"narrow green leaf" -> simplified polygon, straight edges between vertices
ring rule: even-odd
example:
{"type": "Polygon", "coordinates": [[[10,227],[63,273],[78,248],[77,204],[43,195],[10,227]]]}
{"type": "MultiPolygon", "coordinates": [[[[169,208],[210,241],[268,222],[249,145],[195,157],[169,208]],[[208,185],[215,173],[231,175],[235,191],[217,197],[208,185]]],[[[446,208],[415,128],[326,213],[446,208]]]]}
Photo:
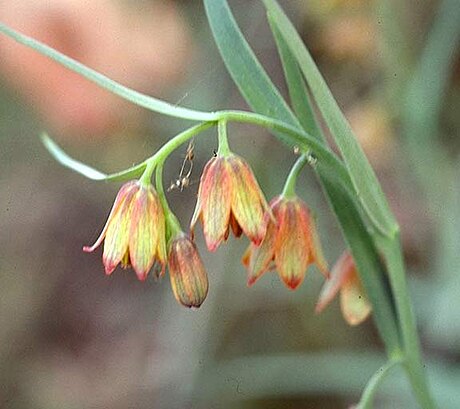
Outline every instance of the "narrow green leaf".
{"type": "MultiPolygon", "coordinates": [[[[301,130],[301,126],[263,69],[241,33],[225,0],[204,0],[207,13],[214,37],[228,70],[247,102],[256,112],[282,120],[301,130]]],[[[352,198],[347,192],[347,186],[337,182],[331,167],[319,160],[316,166],[319,175],[325,187],[325,191],[338,218],[348,242],[357,261],[358,269],[364,272],[363,283],[371,301],[375,307],[374,317],[379,331],[389,353],[394,353],[399,350],[398,332],[394,312],[390,302],[391,298],[385,291],[385,285],[382,281],[384,273],[379,261],[379,257],[352,198]]],[[[273,132],[279,139],[284,138],[277,132],[273,132]]]]}
{"type": "Polygon", "coordinates": [[[275,39],[281,60],[289,93],[291,104],[302,126],[307,132],[316,137],[319,141],[324,141],[324,137],[321,129],[316,119],[312,103],[304,79],[297,62],[275,24],[269,15],[268,20],[275,39]]]}
{"type": "Polygon", "coordinates": [[[258,113],[281,120],[300,129],[300,123],[282,97],[259,62],[239,29],[225,0],[204,0],[205,7],[211,29],[220,53],[231,76],[249,105],[258,113]]]}
{"type": "Polygon", "coordinates": [[[392,299],[388,286],[385,280],[386,274],[372,239],[362,219],[357,205],[344,188],[326,178],[322,178],[322,184],[331,205],[339,221],[346,242],[351,250],[361,281],[372,304],[372,313],[381,338],[384,342],[389,356],[397,356],[400,352],[400,341],[395,310],[390,300],[392,299]]]}
{"type": "Polygon", "coordinates": [[[146,164],[143,162],[123,171],[111,174],[105,174],[87,165],[72,158],[59,147],[46,133],[42,133],[40,137],[45,147],[52,156],[62,165],[92,180],[103,181],[124,181],[139,177],[145,169],[146,164]]]}
{"type": "Polygon", "coordinates": [[[126,87],[98,72],[34,39],[20,33],[0,22],[0,32],[7,36],[24,45],[31,48],[57,62],[69,69],[79,74],[103,88],[137,105],[162,114],[184,119],[199,121],[211,121],[215,120],[215,113],[197,111],[176,106],[138,92],[126,87]]]}
{"type": "Polygon", "coordinates": [[[299,35],[294,27],[275,0],[263,0],[272,20],[276,23],[278,29],[292,53],[296,58],[325,121],[340,150],[353,182],[357,194],[372,221],[379,230],[390,236],[394,236],[397,229],[397,224],[393,216],[374,172],[366,158],[349,125],[317,67],[299,35]]]}

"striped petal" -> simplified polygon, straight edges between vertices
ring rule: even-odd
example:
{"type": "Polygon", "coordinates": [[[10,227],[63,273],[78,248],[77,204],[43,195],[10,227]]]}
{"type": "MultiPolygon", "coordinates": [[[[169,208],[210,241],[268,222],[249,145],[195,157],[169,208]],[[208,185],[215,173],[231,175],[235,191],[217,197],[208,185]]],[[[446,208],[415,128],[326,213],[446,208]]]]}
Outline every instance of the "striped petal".
{"type": "Polygon", "coordinates": [[[137,188],[137,182],[132,181],[124,184],[118,193],[104,227],[100,235],[96,241],[92,246],[84,246],[83,249],[84,252],[92,252],[98,247],[99,247],[106,235],[107,230],[109,225],[111,221],[120,210],[121,207],[125,201],[127,193],[131,190],[137,188]]]}
{"type": "Polygon", "coordinates": [[[276,227],[272,221],[267,227],[266,235],[259,247],[252,243],[251,242],[242,259],[243,264],[248,268],[248,276],[247,285],[250,286],[254,284],[262,274],[268,270],[274,258],[274,248],[276,233],[276,227]]]}
{"type": "Polygon", "coordinates": [[[266,222],[264,215],[269,209],[264,197],[255,177],[247,163],[241,158],[235,155],[226,158],[231,166],[231,172],[233,188],[233,194],[231,200],[232,211],[235,218],[244,233],[253,243],[257,245],[261,243],[265,235],[266,227],[266,222]]]}
{"type": "Polygon", "coordinates": [[[103,262],[105,269],[107,275],[111,274],[116,267],[125,256],[128,249],[131,218],[131,209],[132,199],[139,188],[138,183],[132,188],[127,190],[122,199],[117,210],[113,214],[109,220],[105,236],[103,256],[103,262]]]}
{"type": "Polygon", "coordinates": [[[131,264],[139,279],[144,281],[155,260],[156,252],[160,238],[160,232],[159,225],[164,225],[164,218],[161,206],[152,185],[148,187],[141,187],[133,198],[132,202],[130,235],[129,240],[129,251],[131,264]]]}
{"type": "Polygon", "coordinates": [[[300,285],[304,278],[307,267],[311,259],[309,248],[309,228],[308,221],[303,213],[302,203],[298,200],[285,200],[280,202],[279,207],[274,213],[278,224],[278,232],[275,245],[275,261],[276,267],[281,278],[288,288],[295,289],[300,285]]]}
{"type": "Polygon", "coordinates": [[[203,224],[203,231],[208,249],[214,252],[220,244],[225,238],[229,223],[231,207],[232,182],[227,163],[224,158],[212,158],[203,175],[200,185],[201,190],[201,194],[199,198],[201,205],[201,216],[203,224]]]}
{"type": "Polygon", "coordinates": [[[325,281],[320,293],[320,295],[316,307],[315,312],[320,313],[327,307],[337,294],[343,284],[350,276],[353,265],[353,260],[351,256],[348,252],[344,252],[337,261],[333,268],[329,279],[325,281]]]}
{"type": "Polygon", "coordinates": [[[173,240],[170,246],[168,262],[172,289],[175,296],[178,302],[187,307],[193,307],[197,308],[202,304],[206,297],[208,290],[208,278],[202,262],[195,245],[188,236],[182,235],[173,240]]]}

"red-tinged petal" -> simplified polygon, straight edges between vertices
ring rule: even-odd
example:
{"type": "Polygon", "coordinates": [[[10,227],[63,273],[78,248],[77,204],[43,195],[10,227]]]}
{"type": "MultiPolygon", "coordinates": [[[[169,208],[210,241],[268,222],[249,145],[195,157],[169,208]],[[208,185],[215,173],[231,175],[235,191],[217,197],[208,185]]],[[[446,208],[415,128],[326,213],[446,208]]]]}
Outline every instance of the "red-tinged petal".
{"type": "Polygon", "coordinates": [[[169,271],[173,292],[178,302],[187,307],[193,307],[197,308],[202,304],[206,297],[208,290],[208,278],[202,262],[195,245],[187,236],[184,235],[172,241],[169,252],[169,271]]]}
{"type": "Polygon", "coordinates": [[[203,231],[208,249],[211,251],[215,251],[219,245],[225,238],[229,223],[231,206],[232,182],[227,163],[224,158],[212,158],[208,170],[203,175],[200,187],[201,189],[201,216],[203,224],[203,231]]]}
{"type": "Polygon", "coordinates": [[[124,257],[128,249],[131,218],[131,210],[132,198],[139,188],[139,184],[135,184],[132,188],[126,191],[117,211],[112,216],[108,224],[105,237],[103,256],[103,263],[105,267],[105,271],[107,275],[111,274],[116,267],[124,257]]]}
{"type": "Polygon", "coordinates": [[[83,249],[84,252],[93,252],[96,248],[100,246],[105,236],[110,222],[120,210],[120,208],[125,200],[127,195],[129,191],[136,188],[138,182],[132,181],[123,185],[117,195],[105,225],[100,235],[96,241],[92,246],[84,246],[83,249]]]}
{"type": "Polygon", "coordinates": [[[202,202],[204,181],[209,177],[207,175],[215,160],[213,157],[205,166],[202,174],[200,180],[197,197],[197,201],[192,218],[190,223],[190,227],[191,237],[193,238],[194,233],[194,229],[198,219],[202,219],[201,215],[202,213],[202,202]]]}
{"type": "Polygon", "coordinates": [[[353,272],[347,280],[343,283],[341,290],[340,299],[341,311],[347,323],[353,326],[360,324],[368,317],[371,311],[371,305],[355,271],[353,268],[353,272]]]}
{"type": "Polygon", "coordinates": [[[164,219],[160,203],[152,186],[147,187],[141,187],[133,198],[132,202],[131,219],[131,225],[129,237],[129,251],[131,264],[139,279],[144,281],[153,265],[159,240],[159,225],[164,225],[164,219]]]}
{"type": "Polygon", "coordinates": [[[274,258],[274,249],[276,233],[276,227],[274,223],[269,223],[265,237],[260,246],[257,246],[253,243],[251,243],[242,260],[243,264],[248,268],[248,276],[247,285],[250,286],[254,284],[263,273],[269,270],[270,265],[274,258]]]}
{"type": "Polygon", "coordinates": [[[295,289],[300,285],[304,278],[307,267],[310,261],[309,246],[309,226],[301,213],[300,201],[296,200],[286,200],[281,202],[278,209],[274,215],[278,223],[278,231],[275,244],[275,263],[279,274],[286,286],[291,289],[295,289]]]}
{"type": "Polygon", "coordinates": [[[338,293],[344,283],[348,280],[352,273],[354,267],[354,263],[352,257],[349,252],[344,252],[340,257],[334,266],[330,275],[330,277],[325,283],[321,291],[315,310],[316,314],[322,312],[338,293]]]}
{"type": "Polygon", "coordinates": [[[227,159],[231,166],[233,189],[232,203],[231,203],[233,215],[244,233],[253,243],[257,245],[261,243],[265,235],[266,227],[266,219],[264,216],[266,211],[270,211],[256,179],[249,166],[244,160],[237,156],[233,155],[227,159]]]}

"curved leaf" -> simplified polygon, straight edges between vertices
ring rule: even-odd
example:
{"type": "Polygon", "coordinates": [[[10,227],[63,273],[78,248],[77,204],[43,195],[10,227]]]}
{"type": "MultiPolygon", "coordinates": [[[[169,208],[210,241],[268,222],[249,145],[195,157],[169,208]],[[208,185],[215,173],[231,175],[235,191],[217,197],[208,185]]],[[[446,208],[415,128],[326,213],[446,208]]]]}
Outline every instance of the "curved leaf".
{"type": "Polygon", "coordinates": [[[283,37],[291,52],[296,58],[325,121],[336,143],[340,150],[351,177],[356,192],[374,225],[382,232],[391,237],[395,235],[398,229],[397,223],[389,207],[386,199],[374,172],[366,158],[350,127],[310,54],[296,30],[281,8],[275,0],[263,0],[272,20],[283,37]]]}
{"type": "Polygon", "coordinates": [[[20,43],[31,48],[57,62],[69,69],[79,74],[103,88],[137,105],[162,114],[196,121],[210,121],[215,120],[215,114],[213,113],[193,110],[176,106],[147,95],[141,93],[124,86],[100,73],[65,55],[50,47],[32,38],[18,32],[0,22],[0,32],[20,43]]]}
{"type": "Polygon", "coordinates": [[[146,166],[145,162],[141,163],[123,171],[111,174],[106,174],[72,158],[59,147],[45,132],[40,135],[43,144],[50,154],[62,165],[92,180],[101,181],[124,181],[139,177],[143,172],[146,166]]]}

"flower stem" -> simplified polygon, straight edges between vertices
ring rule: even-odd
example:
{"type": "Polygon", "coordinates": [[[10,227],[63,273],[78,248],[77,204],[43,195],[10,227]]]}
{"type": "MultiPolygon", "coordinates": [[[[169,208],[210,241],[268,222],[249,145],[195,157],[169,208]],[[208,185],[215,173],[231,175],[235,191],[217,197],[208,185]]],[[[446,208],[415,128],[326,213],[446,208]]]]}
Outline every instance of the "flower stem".
{"type": "Polygon", "coordinates": [[[369,380],[364,390],[361,398],[359,403],[355,409],[373,409],[373,400],[377,389],[388,374],[394,367],[402,363],[404,361],[401,359],[395,359],[389,361],[384,365],[377,370],[369,380]]]}
{"type": "Polygon", "coordinates": [[[293,166],[287,178],[283,189],[282,196],[288,199],[296,196],[296,186],[297,178],[299,174],[304,166],[308,161],[308,155],[301,155],[297,160],[293,166]]]}
{"type": "Polygon", "coordinates": [[[179,221],[170,208],[164,191],[163,180],[162,176],[163,172],[163,162],[157,163],[155,178],[156,187],[160,202],[162,206],[165,216],[167,231],[167,241],[169,241],[169,238],[174,237],[181,233],[182,231],[179,221]]]}
{"type": "Polygon", "coordinates": [[[139,180],[141,184],[145,187],[149,186],[151,184],[151,180],[154,169],[155,169],[156,163],[154,160],[150,159],[149,158],[146,162],[146,166],[144,171],[139,180]]]}
{"type": "Polygon", "coordinates": [[[219,140],[218,154],[221,156],[227,156],[231,153],[228,142],[227,129],[227,119],[223,119],[218,122],[218,142],[219,140]]]}
{"type": "Polygon", "coordinates": [[[184,143],[191,139],[196,135],[211,127],[216,125],[215,120],[210,122],[204,122],[198,125],[191,127],[172,138],[161,147],[151,158],[155,163],[163,163],[170,154],[184,143]]]}

